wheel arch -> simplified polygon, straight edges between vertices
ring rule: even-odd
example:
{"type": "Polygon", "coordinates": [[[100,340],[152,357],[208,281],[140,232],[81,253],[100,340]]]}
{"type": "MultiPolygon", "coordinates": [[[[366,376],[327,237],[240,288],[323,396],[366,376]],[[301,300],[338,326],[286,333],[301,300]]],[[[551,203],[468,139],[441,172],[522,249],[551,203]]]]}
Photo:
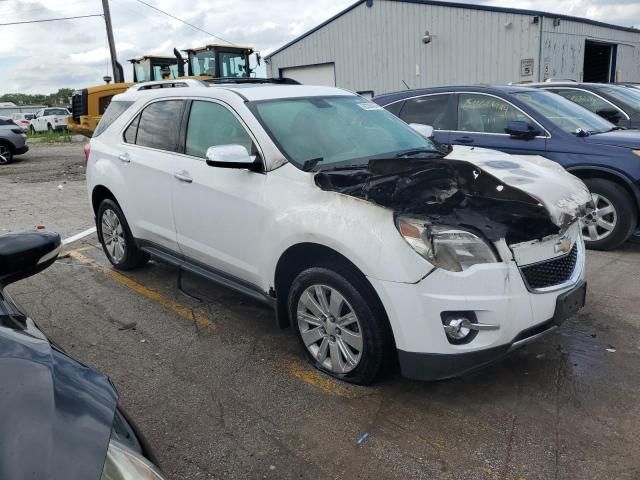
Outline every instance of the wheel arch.
{"type": "Polygon", "coordinates": [[[568,171],[582,180],[593,178],[599,178],[611,181],[622,186],[625,190],[635,201],[637,209],[640,209],[640,192],[630,179],[623,174],[615,170],[601,167],[584,167],[579,166],[567,169],[568,171]]]}
{"type": "Polygon", "coordinates": [[[358,277],[367,294],[375,303],[374,308],[383,315],[391,338],[394,338],[393,333],[386,310],[378,294],[365,275],[355,264],[342,254],[331,248],[321,244],[310,242],[303,242],[288,247],[279,258],[274,272],[274,285],[276,300],[276,311],[279,328],[285,328],[290,325],[287,308],[288,293],[295,277],[305,269],[315,266],[332,267],[338,270],[347,270],[358,277]]]}
{"type": "Polygon", "coordinates": [[[1,140],[0,138],[0,145],[3,145],[8,146],[12,153],[14,153],[16,148],[14,144],[10,141],[7,139],[2,138],[1,140]]]}
{"type": "Polygon", "coordinates": [[[94,215],[97,215],[98,209],[102,201],[108,198],[112,200],[119,205],[119,203],[114,195],[108,188],[103,185],[96,185],[93,189],[91,197],[91,201],[94,215]]]}

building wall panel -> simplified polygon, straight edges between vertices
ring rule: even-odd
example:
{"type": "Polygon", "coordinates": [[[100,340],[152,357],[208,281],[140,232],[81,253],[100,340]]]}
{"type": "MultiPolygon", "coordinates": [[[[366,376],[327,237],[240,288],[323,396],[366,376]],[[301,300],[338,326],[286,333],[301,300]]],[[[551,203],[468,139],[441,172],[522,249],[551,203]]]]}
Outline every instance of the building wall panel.
{"type": "Polygon", "coordinates": [[[554,24],[553,18],[545,17],[537,23],[533,14],[489,11],[383,0],[374,0],[371,9],[363,3],[269,58],[268,74],[278,76],[281,68],[335,62],[336,81],[338,86],[355,91],[373,90],[376,94],[405,89],[405,83],[411,88],[458,84],[525,82],[551,77],[581,79],[585,39],[607,41],[618,44],[617,67],[621,80],[640,81],[640,34],[561,19],[560,24],[554,24]],[[533,59],[533,75],[521,76],[521,61],[533,59]],[[427,29],[432,37],[431,43],[423,44],[422,39],[427,29]]]}

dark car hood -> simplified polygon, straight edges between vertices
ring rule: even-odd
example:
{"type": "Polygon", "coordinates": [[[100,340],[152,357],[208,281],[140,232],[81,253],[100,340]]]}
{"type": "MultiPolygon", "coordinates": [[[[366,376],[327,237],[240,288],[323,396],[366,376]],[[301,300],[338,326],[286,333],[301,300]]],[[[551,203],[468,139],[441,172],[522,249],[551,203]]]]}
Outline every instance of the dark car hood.
{"type": "Polygon", "coordinates": [[[99,480],[105,459],[117,402],[117,393],[107,378],[72,359],[51,345],[28,318],[26,325],[32,325],[24,330],[9,328],[0,325],[0,479],[23,480],[99,480]]]}
{"type": "Polygon", "coordinates": [[[640,148],[640,130],[618,130],[609,132],[596,134],[585,137],[583,138],[586,143],[624,147],[634,149],[640,148]]]}

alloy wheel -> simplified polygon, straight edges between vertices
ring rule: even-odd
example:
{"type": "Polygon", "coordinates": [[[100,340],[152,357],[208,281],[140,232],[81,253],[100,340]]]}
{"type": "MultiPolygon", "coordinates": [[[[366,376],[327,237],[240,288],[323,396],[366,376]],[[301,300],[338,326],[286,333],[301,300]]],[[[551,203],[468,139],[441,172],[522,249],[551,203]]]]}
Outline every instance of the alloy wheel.
{"type": "Polygon", "coordinates": [[[104,211],[101,222],[102,236],[105,247],[115,263],[120,263],[124,259],[126,250],[126,242],[122,225],[116,213],[110,209],[104,211]]]}
{"type": "Polygon", "coordinates": [[[595,209],[582,220],[583,235],[587,241],[597,241],[607,238],[614,230],[617,223],[617,212],[610,200],[600,194],[592,193],[592,197],[595,209]]]}
{"type": "Polygon", "coordinates": [[[12,157],[11,151],[10,151],[8,147],[4,145],[0,145],[0,164],[5,164],[9,163],[12,157]]]}
{"type": "Polygon", "coordinates": [[[357,367],[361,360],[363,349],[363,341],[362,330],[357,316],[352,307],[336,289],[325,285],[312,285],[302,292],[297,307],[297,323],[303,341],[310,354],[325,368],[334,373],[342,374],[350,372],[357,367]]]}

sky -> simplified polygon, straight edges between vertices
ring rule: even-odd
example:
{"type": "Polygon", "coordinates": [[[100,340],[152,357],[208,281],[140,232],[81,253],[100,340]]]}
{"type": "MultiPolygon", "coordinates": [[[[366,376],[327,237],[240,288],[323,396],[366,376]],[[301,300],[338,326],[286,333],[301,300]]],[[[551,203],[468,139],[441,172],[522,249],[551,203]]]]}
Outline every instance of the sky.
{"type": "MultiPolygon", "coordinates": [[[[103,75],[111,74],[104,22],[100,17],[46,23],[0,26],[0,93],[50,93],[62,88],[78,88],[101,84],[103,75]]],[[[352,4],[353,0],[144,0],[149,3],[224,39],[239,44],[252,46],[264,56],[352,4]]],[[[220,41],[156,11],[134,0],[110,0],[118,58],[123,66],[127,80],[131,79],[131,66],[126,60],[145,53],[171,55],[174,47],[182,49],[220,41]]],[[[517,2],[502,0],[457,0],[461,2],[539,10],[576,16],[627,26],[640,26],[640,0],[521,0],[517,2]]],[[[102,13],[102,0],[0,0],[0,24],[41,19],[102,13]]]]}

